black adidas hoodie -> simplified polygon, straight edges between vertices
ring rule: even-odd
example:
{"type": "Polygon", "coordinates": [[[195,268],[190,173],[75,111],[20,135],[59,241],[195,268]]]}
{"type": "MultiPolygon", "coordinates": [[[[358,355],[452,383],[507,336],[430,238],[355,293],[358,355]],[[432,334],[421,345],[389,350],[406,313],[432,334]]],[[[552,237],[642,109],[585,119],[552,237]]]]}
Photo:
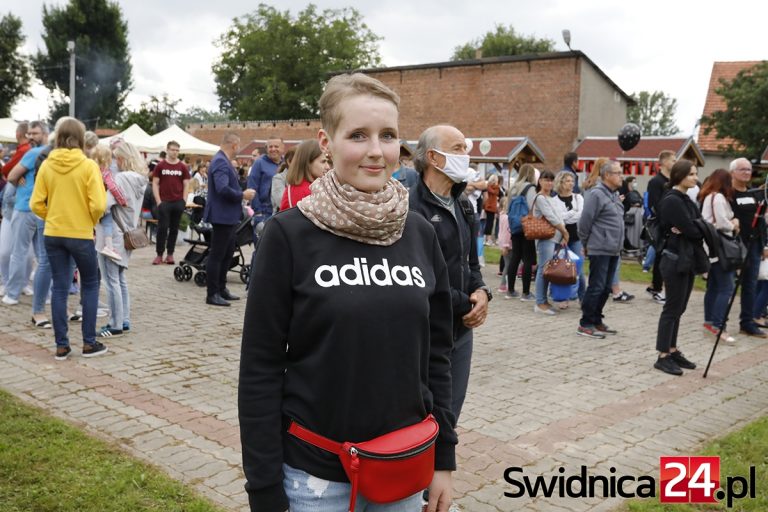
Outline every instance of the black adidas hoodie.
{"type": "Polygon", "coordinates": [[[262,512],[285,511],[288,505],[283,488],[283,463],[330,481],[348,481],[336,455],[311,446],[286,433],[290,418],[321,435],[337,441],[364,441],[421,421],[430,412],[435,415],[441,429],[436,445],[436,470],[455,470],[455,447],[457,440],[451,408],[451,385],[449,357],[452,347],[451,295],[446,267],[434,229],[420,215],[409,212],[402,238],[389,247],[364,244],[321,230],[294,208],[277,214],[268,222],[255,258],[244,322],[238,399],[243,461],[251,510],[262,512]]]}

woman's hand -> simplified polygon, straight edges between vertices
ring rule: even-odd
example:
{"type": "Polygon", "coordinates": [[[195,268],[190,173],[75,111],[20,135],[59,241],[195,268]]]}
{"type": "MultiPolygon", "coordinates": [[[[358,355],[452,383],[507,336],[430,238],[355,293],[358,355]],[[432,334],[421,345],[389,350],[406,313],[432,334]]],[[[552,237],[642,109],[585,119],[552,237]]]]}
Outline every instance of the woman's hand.
{"type": "Polygon", "coordinates": [[[448,512],[450,506],[452,502],[452,476],[450,471],[435,471],[432,481],[428,488],[429,494],[429,499],[427,507],[427,512],[448,512]]]}
{"type": "Polygon", "coordinates": [[[672,233],[677,235],[681,235],[682,233],[678,228],[674,227],[672,227],[671,230],[672,233]]]}
{"type": "Polygon", "coordinates": [[[740,223],[738,218],[735,218],[731,220],[731,223],[733,227],[733,231],[735,235],[736,234],[740,231],[740,223]]]}

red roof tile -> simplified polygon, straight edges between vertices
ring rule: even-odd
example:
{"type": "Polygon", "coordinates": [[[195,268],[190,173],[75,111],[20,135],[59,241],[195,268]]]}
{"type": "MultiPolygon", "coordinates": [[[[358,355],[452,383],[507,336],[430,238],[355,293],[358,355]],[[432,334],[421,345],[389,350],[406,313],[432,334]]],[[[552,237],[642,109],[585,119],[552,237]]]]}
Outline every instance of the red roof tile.
{"type": "Polygon", "coordinates": [[[580,160],[594,160],[600,157],[606,157],[614,159],[649,160],[656,160],[660,152],[664,150],[671,150],[678,153],[686,147],[689,141],[693,142],[690,137],[657,137],[649,136],[642,138],[635,148],[629,151],[623,151],[618,143],[617,137],[588,137],[582,140],[574,149],[580,160]]]}
{"type": "MultiPolygon", "coordinates": [[[[733,80],[740,71],[752,67],[761,61],[737,61],[735,62],[714,62],[713,66],[707,95],[703,112],[703,115],[710,115],[715,112],[724,110],[726,107],[725,102],[721,96],[715,93],[715,89],[721,86],[720,79],[728,81],[733,80]]],[[[698,145],[702,150],[707,151],[718,152],[721,145],[726,145],[734,141],[729,138],[719,138],[715,129],[706,134],[704,132],[704,127],[699,126],[698,145]]]]}

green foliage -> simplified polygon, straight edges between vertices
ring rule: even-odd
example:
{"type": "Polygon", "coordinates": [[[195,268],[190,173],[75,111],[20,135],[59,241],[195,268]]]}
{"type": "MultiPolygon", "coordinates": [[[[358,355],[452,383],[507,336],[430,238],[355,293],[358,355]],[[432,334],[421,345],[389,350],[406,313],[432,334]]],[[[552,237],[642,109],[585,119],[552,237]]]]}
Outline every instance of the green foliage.
{"type": "Polygon", "coordinates": [[[179,114],[176,118],[176,122],[183,127],[190,124],[199,123],[217,122],[230,120],[228,116],[222,113],[214,111],[210,111],[200,107],[193,106],[189,108],[184,112],[179,114]]]}
{"type": "Polygon", "coordinates": [[[173,123],[178,114],[176,108],[181,100],[171,100],[166,93],[161,97],[151,96],[149,101],[143,102],[138,110],[128,112],[123,121],[119,129],[123,130],[129,127],[134,123],[138,125],[146,132],[150,134],[154,134],[166,129],[173,123]]]}
{"type": "Polygon", "coordinates": [[[353,8],[319,10],[311,3],[294,18],[288,10],[281,12],[268,5],[260,4],[254,12],[234,20],[229,30],[220,37],[217,43],[222,53],[213,66],[221,110],[235,119],[292,119],[318,117],[317,103],[329,72],[375,66],[380,63],[377,42],[380,38],[369,30],[358,11],[353,8]]]}
{"type": "Polygon", "coordinates": [[[555,42],[547,38],[538,39],[534,36],[525,36],[517,33],[512,25],[508,26],[497,24],[494,31],[489,31],[482,37],[455,48],[451,60],[455,61],[476,59],[476,50],[482,50],[482,58],[491,57],[521,55],[552,52],[555,47],[555,42]]]}
{"type": "Polygon", "coordinates": [[[748,158],[760,157],[768,144],[768,61],[764,61],[751,68],[743,70],[731,81],[720,79],[720,86],[714,91],[725,100],[726,110],[715,112],[710,116],[704,116],[701,121],[707,135],[713,129],[717,130],[718,138],[733,138],[736,142],[722,145],[720,149],[734,156],[744,156],[748,158]]]}
{"type": "MultiPolygon", "coordinates": [[[[75,115],[90,127],[115,125],[120,122],[124,102],[128,92],[132,87],[131,68],[127,39],[128,27],[118,3],[105,0],[70,0],[64,7],[43,5],[43,36],[46,52],[39,51],[33,61],[38,76],[50,91],[57,91],[62,95],[69,95],[69,54],[66,41],[75,40],[76,65],[75,115]]],[[[64,98],[53,103],[50,113],[52,121],[68,112],[69,98],[64,98]]]]}
{"type": "Polygon", "coordinates": [[[135,460],[119,450],[110,447],[104,442],[91,437],[64,422],[26,405],[0,390],[0,505],[3,512],[101,512],[105,511],[160,512],[216,512],[220,509],[199,497],[190,489],[173,480],[156,468],[135,460]]]}
{"type": "Polygon", "coordinates": [[[17,99],[29,94],[30,68],[26,57],[20,54],[20,49],[25,39],[21,31],[22,24],[21,19],[10,13],[0,18],[0,117],[9,117],[12,108],[17,99]]]}
{"type": "Polygon", "coordinates": [[[675,123],[675,117],[677,106],[677,100],[670,97],[661,91],[641,91],[631,95],[636,104],[627,108],[627,120],[638,125],[643,135],[650,136],[668,136],[677,134],[680,130],[675,123]]]}

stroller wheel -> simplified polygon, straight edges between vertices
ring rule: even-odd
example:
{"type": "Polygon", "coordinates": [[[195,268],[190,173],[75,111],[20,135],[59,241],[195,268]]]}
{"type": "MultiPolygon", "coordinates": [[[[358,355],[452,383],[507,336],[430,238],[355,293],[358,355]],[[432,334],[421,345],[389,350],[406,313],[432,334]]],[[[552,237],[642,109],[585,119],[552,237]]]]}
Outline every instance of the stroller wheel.
{"type": "Polygon", "coordinates": [[[244,284],[248,284],[248,283],[250,276],[251,266],[250,264],[246,264],[241,267],[239,275],[241,280],[244,284]]]}
{"type": "Polygon", "coordinates": [[[193,271],[191,266],[187,265],[183,265],[182,267],[183,271],[183,277],[185,281],[189,281],[192,279],[193,275],[193,271]]]}
{"type": "Polygon", "coordinates": [[[205,271],[198,271],[194,276],[194,281],[197,286],[202,287],[206,286],[207,279],[207,275],[205,271]]]}
{"type": "Polygon", "coordinates": [[[185,281],[184,280],[184,272],[182,267],[180,266],[176,266],[173,272],[175,280],[179,282],[185,281]]]}

